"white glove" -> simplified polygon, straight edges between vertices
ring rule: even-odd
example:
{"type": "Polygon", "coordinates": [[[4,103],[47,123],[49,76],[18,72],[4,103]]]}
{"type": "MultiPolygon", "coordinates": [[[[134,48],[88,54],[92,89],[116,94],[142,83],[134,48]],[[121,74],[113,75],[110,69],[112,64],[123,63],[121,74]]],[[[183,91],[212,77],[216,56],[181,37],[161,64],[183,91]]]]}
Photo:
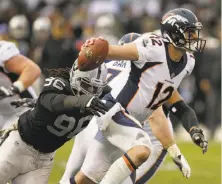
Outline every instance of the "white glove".
{"type": "Polygon", "coordinates": [[[189,178],[191,174],[191,169],[187,161],[183,155],[181,153],[179,149],[176,144],[174,144],[170,146],[167,150],[170,156],[174,162],[178,167],[182,173],[184,177],[189,178]]]}
{"type": "Polygon", "coordinates": [[[112,118],[116,113],[122,110],[124,111],[123,107],[119,104],[121,103],[117,103],[107,112],[105,113],[107,114],[100,116],[102,117],[95,117],[99,130],[103,131],[107,131],[106,130],[111,122],[113,121],[112,118]]]}

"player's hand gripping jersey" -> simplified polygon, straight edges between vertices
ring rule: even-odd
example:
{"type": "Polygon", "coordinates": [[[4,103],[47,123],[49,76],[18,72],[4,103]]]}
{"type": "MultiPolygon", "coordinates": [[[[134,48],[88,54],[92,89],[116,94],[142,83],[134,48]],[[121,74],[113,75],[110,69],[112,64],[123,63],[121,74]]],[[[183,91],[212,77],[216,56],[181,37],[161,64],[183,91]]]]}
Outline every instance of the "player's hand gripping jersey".
{"type": "Polygon", "coordinates": [[[167,50],[167,42],[163,38],[153,35],[149,36],[143,35],[135,41],[137,48],[139,52],[139,61],[131,61],[131,70],[128,76],[123,77],[117,76],[113,85],[115,86],[111,92],[112,97],[122,104],[131,115],[141,122],[144,122],[151,113],[169,99],[173,93],[175,89],[177,89],[181,82],[183,78],[191,73],[194,67],[195,61],[194,56],[187,52],[184,56],[181,61],[177,63],[170,60],[167,50]]]}
{"type": "MultiPolygon", "coordinates": [[[[79,108],[74,108],[71,110],[66,110],[64,107],[63,103],[62,103],[67,96],[73,96],[70,86],[69,81],[61,78],[50,77],[46,79],[46,84],[45,82],[44,88],[37,101],[35,108],[26,112],[20,116],[18,126],[20,134],[23,140],[27,143],[31,145],[36,149],[44,153],[53,152],[61,146],[67,141],[73,137],[87,126],[92,117],[92,113],[86,112],[81,112],[79,108]]],[[[90,97],[86,95],[81,95],[83,96],[78,97],[79,104],[81,100],[86,100],[90,97]]]]}

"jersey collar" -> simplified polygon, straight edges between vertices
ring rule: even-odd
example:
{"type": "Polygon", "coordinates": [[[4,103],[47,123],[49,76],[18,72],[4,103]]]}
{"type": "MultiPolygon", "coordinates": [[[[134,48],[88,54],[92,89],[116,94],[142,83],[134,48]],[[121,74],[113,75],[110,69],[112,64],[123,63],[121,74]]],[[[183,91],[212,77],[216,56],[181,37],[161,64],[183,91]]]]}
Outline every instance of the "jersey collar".
{"type": "Polygon", "coordinates": [[[164,42],[166,56],[167,64],[169,72],[170,78],[172,79],[178,75],[185,69],[187,62],[187,54],[184,54],[183,57],[182,57],[180,62],[176,62],[172,61],[169,55],[169,54],[167,47],[168,49],[167,45],[169,44],[164,42]]]}

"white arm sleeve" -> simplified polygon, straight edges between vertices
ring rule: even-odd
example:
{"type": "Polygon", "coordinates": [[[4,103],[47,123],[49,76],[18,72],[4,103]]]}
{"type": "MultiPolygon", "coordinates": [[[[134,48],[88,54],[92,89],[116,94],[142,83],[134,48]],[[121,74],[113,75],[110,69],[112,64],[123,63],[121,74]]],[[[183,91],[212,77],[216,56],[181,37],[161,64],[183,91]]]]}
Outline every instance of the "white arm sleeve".
{"type": "Polygon", "coordinates": [[[15,44],[11,42],[1,41],[0,42],[0,67],[1,65],[4,69],[5,63],[6,61],[15,56],[19,54],[20,53],[18,49],[15,44]]]}

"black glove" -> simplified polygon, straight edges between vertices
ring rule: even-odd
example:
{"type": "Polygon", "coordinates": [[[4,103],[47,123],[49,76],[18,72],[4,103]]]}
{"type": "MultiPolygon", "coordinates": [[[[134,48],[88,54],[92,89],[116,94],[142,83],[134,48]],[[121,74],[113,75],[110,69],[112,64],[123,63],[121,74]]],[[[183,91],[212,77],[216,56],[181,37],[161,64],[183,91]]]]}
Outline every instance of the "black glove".
{"type": "Polygon", "coordinates": [[[192,139],[194,143],[202,149],[203,153],[203,154],[207,152],[208,148],[208,141],[205,140],[205,137],[202,130],[200,128],[196,127],[194,128],[189,132],[192,139]]]}
{"type": "Polygon", "coordinates": [[[99,98],[95,97],[91,97],[87,102],[87,104],[85,106],[85,111],[90,112],[95,115],[100,117],[100,114],[99,113],[105,114],[108,110],[108,109],[105,105],[99,98]]]}
{"type": "Polygon", "coordinates": [[[10,88],[7,88],[3,86],[0,87],[0,99],[4,99],[3,98],[12,96],[16,94],[19,94],[19,89],[16,87],[12,85],[10,88]]]}
{"type": "Polygon", "coordinates": [[[23,98],[21,99],[15,100],[11,102],[11,105],[16,107],[17,108],[22,106],[23,107],[28,107],[33,108],[35,106],[36,102],[37,99],[27,98],[23,98]]]}

